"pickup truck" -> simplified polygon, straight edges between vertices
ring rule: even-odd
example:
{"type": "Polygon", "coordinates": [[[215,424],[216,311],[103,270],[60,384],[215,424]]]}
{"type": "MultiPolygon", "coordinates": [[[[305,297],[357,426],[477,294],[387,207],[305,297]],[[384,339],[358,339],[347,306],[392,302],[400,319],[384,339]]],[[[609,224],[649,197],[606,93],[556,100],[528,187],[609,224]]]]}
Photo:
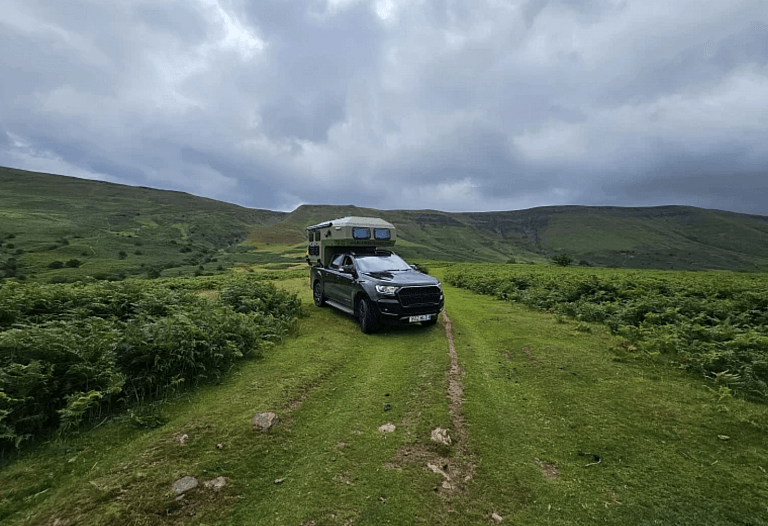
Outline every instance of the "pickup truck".
{"type": "Polygon", "coordinates": [[[444,306],[444,298],[441,283],[435,278],[418,271],[393,252],[364,248],[348,249],[335,253],[327,266],[311,266],[310,271],[310,282],[312,287],[314,304],[319,307],[329,305],[356,317],[363,333],[368,334],[375,331],[383,324],[411,324],[434,325],[444,306]]]}

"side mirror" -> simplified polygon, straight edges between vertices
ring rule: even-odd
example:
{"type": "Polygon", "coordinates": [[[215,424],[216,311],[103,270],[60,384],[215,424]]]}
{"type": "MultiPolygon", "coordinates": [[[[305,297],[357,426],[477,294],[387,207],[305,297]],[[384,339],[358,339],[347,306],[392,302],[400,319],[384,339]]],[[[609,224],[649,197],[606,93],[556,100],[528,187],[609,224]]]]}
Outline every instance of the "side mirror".
{"type": "Polygon", "coordinates": [[[345,274],[354,274],[354,268],[351,266],[343,266],[341,267],[340,268],[341,272],[345,274]]]}
{"type": "Polygon", "coordinates": [[[418,265],[413,264],[409,266],[411,267],[411,268],[416,271],[419,271],[419,269],[418,265]]]}

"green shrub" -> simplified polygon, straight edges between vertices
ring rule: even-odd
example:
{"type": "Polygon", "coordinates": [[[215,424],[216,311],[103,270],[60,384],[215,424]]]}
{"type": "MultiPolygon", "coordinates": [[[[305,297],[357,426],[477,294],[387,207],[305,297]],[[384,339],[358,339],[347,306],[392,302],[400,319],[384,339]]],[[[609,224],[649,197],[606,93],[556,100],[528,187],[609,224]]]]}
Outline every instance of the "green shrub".
{"type": "Polygon", "coordinates": [[[192,388],[203,382],[218,382],[237,360],[258,355],[288,333],[300,311],[300,302],[296,296],[279,290],[262,278],[231,276],[226,278],[177,279],[62,285],[23,284],[11,282],[0,288],[0,449],[19,446],[23,441],[43,437],[56,430],[65,433],[114,413],[133,409],[130,418],[135,425],[146,427],[163,424],[146,404],[180,390],[192,388]],[[193,291],[220,289],[219,300],[205,299],[193,291]]]}
{"type": "Polygon", "coordinates": [[[553,264],[560,266],[565,267],[569,266],[573,262],[573,258],[572,258],[566,254],[559,254],[552,257],[553,264]]]}
{"type": "Polygon", "coordinates": [[[590,328],[585,322],[603,322],[613,333],[624,337],[628,344],[649,356],[664,354],[682,367],[714,379],[725,371],[739,378],[728,387],[746,395],[768,399],[768,283],[762,275],[710,273],[654,273],[645,271],[625,271],[545,268],[540,270],[517,270],[501,265],[479,264],[456,264],[446,272],[446,281],[453,285],[555,313],[560,322],[565,315],[578,319],[576,330],[585,332],[590,328]]]}
{"type": "Polygon", "coordinates": [[[56,260],[48,264],[48,268],[53,269],[60,269],[64,267],[64,263],[61,261],[56,260]]]}

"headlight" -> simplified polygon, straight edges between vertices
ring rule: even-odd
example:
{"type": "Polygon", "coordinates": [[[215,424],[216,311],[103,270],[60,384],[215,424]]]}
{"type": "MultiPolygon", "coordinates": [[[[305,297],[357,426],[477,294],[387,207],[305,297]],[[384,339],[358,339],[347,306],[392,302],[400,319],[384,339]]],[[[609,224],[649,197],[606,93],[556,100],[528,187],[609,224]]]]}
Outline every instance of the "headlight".
{"type": "Polygon", "coordinates": [[[397,287],[393,286],[376,285],[376,290],[381,294],[394,296],[397,289],[397,287]]]}

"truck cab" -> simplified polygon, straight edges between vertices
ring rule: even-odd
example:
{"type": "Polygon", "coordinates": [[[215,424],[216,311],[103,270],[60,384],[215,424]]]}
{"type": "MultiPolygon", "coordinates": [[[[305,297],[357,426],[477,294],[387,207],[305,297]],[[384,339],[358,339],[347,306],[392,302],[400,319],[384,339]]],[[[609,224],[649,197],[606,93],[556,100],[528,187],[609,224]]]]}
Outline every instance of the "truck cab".
{"type": "Polygon", "coordinates": [[[356,317],[363,333],[371,333],[386,323],[434,325],[444,306],[444,298],[440,281],[433,277],[418,271],[393,252],[384,248],[395,244],[395,226],[377,218],[347,217],[307,227],[309,243],[307,253],[307,260],[310,265],[310,284],[312,288],[314,304],[320,307],[329,305],[356,317]]]}

